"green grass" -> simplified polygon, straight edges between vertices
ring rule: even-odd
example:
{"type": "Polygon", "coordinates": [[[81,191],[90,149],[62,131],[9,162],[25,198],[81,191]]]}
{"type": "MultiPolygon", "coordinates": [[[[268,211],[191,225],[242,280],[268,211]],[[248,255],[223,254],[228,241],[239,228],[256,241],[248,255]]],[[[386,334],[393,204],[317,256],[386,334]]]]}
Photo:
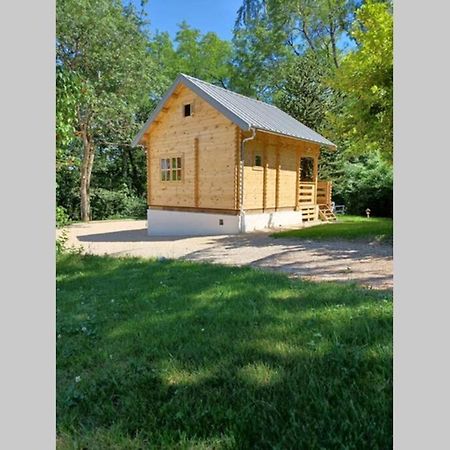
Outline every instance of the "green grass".
{"type": "Polygon", "coordinates": [[[371,449],[392,449],[392,297],[390,293],[363,289],[351,284],[312,283],[292,280],[283,275],[249,269],[168,260],[156,261],[62,254],[57,260],[57,449],[371,449]]]}
{"type": "Polygon", "coordinates": [[[276,238],[285,238],[318,239],[346,239],[350,240],[359,239],[371,239],[383,242],[392,242],[393,236],[393,223],[392,219],[386,218],[369,218],[357,216],[346,216],[340,215],[337,222],[309,227],[296,230],[287,230],[271,235],[276,238]]]}

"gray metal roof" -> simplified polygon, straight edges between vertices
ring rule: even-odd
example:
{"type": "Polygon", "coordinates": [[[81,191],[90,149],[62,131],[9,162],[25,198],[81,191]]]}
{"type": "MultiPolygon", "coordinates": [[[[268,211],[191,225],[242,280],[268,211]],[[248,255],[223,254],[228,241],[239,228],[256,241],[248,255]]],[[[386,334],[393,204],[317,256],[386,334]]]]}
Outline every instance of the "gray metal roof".
{"type": "Polygon", "coordinates": [[[181,82],[218,110],[231,121],[245,131],[250,130],[251,128],[316,143],[335,148],[336,145],[318,133],[306,126],[275,106],[253,99],[184,74],[180,74],[162,99],[145,124],[136,136],[132,143],[133,147],[138,145],[149,125],[154,121],[168,99],[181,82]]]}

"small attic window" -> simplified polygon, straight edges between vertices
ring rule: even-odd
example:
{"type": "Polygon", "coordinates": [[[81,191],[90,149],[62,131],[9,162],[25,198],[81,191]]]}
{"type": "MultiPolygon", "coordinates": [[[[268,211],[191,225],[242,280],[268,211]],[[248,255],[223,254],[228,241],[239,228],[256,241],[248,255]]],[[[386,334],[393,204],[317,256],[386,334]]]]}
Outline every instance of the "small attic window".
{"type": "Polygon", "coordinates": [[[254,166],[258,167],[262,167],[262,156],[258,154],[256,154],[255,157],[254,166]]]}
{"type": "Polygon", "coordinates": [[[192,115],[192,111],[191,104],[185,104],[184,107],[184,117],[188,117],[192,115]]]}

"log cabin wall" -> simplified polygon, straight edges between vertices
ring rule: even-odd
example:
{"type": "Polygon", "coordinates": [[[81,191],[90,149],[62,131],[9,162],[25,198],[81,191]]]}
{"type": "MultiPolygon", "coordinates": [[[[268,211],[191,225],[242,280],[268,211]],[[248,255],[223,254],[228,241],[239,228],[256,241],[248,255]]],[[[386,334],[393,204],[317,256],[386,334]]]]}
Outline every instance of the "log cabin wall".
{"type": "Polygon", "coordinates": [[[167,207],[205,210],[219,210],[236,211],[238,202],[236,184],[236,147],[239,143],[237,127],[224,116],[188,88],[182,85],[173,94],[145,135],[145,144],[147,149],[148,179],[148,207],[167,207]],[[161,175],[161,159],[182,157],[182,179],[178,181],[163,181],[161,175]],[[184,117],[184,107],[188,103],[192,108],[192,116],[184,117]]]}
{"type": "MultiPolygon", "coordinates": [[[[320,149],[320,145],[258,131],[255,139],[247,142],[245,146],[244,191],[244,208],[246,212],[294,210],[299,208],[298,200],[299,164],[301,156],[315,157],[315,176],[317,180],[317,163],[320,149]],[[256,165],[261,159],[261,166],[256,165]]],[[[244,133],[244,137],[249,137],[250,133],[244,133]]]]}

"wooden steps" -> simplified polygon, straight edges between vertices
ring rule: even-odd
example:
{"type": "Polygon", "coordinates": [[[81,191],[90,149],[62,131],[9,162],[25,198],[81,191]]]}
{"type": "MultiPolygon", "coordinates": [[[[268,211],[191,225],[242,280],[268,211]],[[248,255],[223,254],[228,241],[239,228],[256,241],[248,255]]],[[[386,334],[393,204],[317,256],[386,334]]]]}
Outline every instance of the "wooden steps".
{"type": "Polygon", "coordinates": [[[301,205],[300,210],[302,214],[302,221],[303,223],[316,221],[318,218],[317,210],[317,206],[315,205],[305,205],[307,206],[302,206],[301,205]]]}
{"type": "Polygon", "coordinates": [[[319,217],[322,221],[329,222],[334,222],[337,220],[336,216],[331,209],[329,205],[324,204],[320,204],[322,205],[319,205],[319,217]]]}

